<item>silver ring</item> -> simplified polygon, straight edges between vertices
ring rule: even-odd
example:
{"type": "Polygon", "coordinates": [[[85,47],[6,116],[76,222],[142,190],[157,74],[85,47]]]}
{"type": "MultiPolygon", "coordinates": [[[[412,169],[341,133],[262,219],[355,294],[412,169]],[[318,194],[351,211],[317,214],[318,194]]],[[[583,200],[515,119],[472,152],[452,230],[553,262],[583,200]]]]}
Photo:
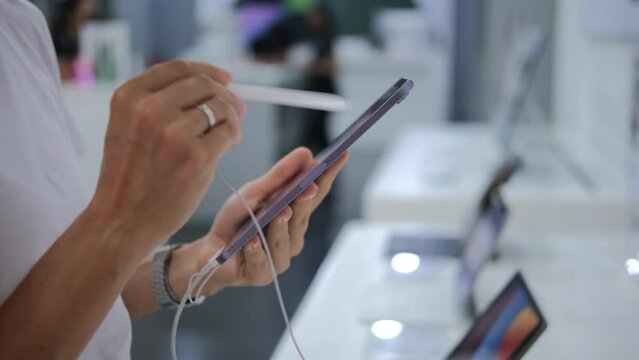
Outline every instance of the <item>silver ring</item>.
{"type": "Polygon", "coordinates": [[[214,127],[217,121],[215,116],[213,112],[210,108],[206,103],[199,104],[196,108],[203,112],[207,119],[208,123],[208,127],[205,131],[205,133],[209,131],[210,131],[210,129],[214,127]]]}

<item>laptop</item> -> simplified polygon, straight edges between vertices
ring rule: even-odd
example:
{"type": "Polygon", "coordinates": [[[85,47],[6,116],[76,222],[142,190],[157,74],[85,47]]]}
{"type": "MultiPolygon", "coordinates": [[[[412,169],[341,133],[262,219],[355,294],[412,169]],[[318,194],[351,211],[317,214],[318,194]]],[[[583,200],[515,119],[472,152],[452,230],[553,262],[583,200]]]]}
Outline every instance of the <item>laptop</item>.
{"type": "Polygon", "coordinates": [[[540,65],[549,45],[549,39],[546,33],[538,27],[527,27],[516,33],[511,49],[511,58],[507,62],[504,72],[506,78],[503,86],[504,100],[494,116],[497,127],[497,142],[505,153],[512,152],[514,138],[517,128],[523,117],[527,98],[531,95],[534,81],[539,71],[540,65]]]}
{"type": "Polygon", "coordinates": [[[443,257],[448,257],[457,258],[461,257],[465,247],[469,242],[473,235],[481,225],[481,220],[490,210],[490,198],[495,192],[499,192],[501,188],[513,175],[520,167],[521,162],[518,156],[511,154],[506,157],[494,173],[482,194],[468,223],[464,228],[463,236],[459,237],[431,233],[416,229],[406,229],[396,230],[391,236],[387,250],[387,255],[391,258],[397,254],[404,253],[414,254],[422,258],[443,257]]]}
{"type": "Polygon", "coordinates": [[[484,264],[489,261],[494,251],[496,242],[509,214],[508,209],[501,197],[499,191],[493,190],[485,201],[486,210],[477,218],[477,222],[468,238],[460,259],[451,269],[451,273],[436,277],[434,281],[424,281],[404,280],[397,277],[390,277],[371,285],[366,291],[359,316],[366,321],[374,321],[380,319],[389,318],[412,323],[426,323],[444,326],[466,322],[475,316],[473,289],[476,278],[484,264]]]}
{"type": "Polygon", "coordinates": [[[547,323],[520,273],[516,273],[505,287],[485,310],[473,323],[456,345],[452,346],[459,337],[450,332],[411,325],[395,325],[394,337],[382,336],[371,331],[368,336],[368,358],[378,360],[446,359],[450,360],[483,359],[519,359],[527,352],[547,327],[547,323]],[[431,340],[437,338],[437,343],[431,340]]]}

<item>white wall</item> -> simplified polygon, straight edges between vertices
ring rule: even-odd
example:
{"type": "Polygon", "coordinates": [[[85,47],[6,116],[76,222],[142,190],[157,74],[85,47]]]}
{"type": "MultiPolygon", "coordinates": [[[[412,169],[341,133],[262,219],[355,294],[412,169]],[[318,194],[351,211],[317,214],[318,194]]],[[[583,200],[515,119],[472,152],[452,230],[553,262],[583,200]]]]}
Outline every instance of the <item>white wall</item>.
{"type": "Polygon", "coordinates": [[[554,106],[552,115],[555,133],[560,142],[582,166],[593,171],[593,177],[603,177],[604,173],[624,175],[628,161],[630,139],[629,132],[630,127],[633,71],[633,58],[635,54],[635,40],[627,37],[595,36],[588,28],[586,18],[588,9],[586,0],[558,0],[557,7],[554,70],[555,75],[553,83],[554,106]]]}

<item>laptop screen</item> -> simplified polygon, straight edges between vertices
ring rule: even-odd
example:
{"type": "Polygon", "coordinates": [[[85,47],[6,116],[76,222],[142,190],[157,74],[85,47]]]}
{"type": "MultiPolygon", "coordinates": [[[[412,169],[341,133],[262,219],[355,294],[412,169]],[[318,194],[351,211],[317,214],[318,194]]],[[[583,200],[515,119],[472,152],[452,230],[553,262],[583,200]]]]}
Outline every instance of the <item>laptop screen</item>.
{"type": "Polygon", "coordinates": [[[496,192],[500,192],[504,184],[508,182],[521,167],[522,163],[520,157],[515,154],[508,154],[501,162],[494,172],[479,199],[473,214],[465,229],[463,238],[464,242],[468,242],[484,214],[490,212],[491,202],[491,198],[496,192]]]}
{"type": "Polygon", "coordinates": [[[526,99],[532,91],[532,86],[544,55],[548,46],[548,38],[546,34],[538,28],[529,28],[522,31],[516,40],[516,47],[523,45],[524,49],[524,53],[521,59],[515,61],[515,65],[513,71],[505,70],[514,83],[506,91],[504,105],[498,112],[495,120],[498,125],[498,131],[497,138],[499,142],[505,150],[510,150],[517,125],[521,120],[525,105],[526,99]]]}
{"type": "Polygon", "coordinates": [[[517,273],[506,287],[475,322],[465,336],[447,358],[456,360],[469,359],[516,359],[521,357],[544,330],[546,326],[545,320],[526,285],[521,274],[517,273]]]}

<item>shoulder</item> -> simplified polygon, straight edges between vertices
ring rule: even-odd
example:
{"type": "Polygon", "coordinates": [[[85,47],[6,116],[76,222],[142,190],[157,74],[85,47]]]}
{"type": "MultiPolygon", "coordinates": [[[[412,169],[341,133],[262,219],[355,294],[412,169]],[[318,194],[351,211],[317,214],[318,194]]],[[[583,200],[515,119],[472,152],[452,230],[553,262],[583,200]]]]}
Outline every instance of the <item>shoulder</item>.
{"type": "Polygon", "coordinates": [[[23,26],[30,24],[36,26],[41,29],[42,27],[47,28],[47,23],[45,18],[41,11],[36,6],[30,2],[25,0],[5,0],[0,2],[0,17],[3,23],[17,23],[23,26]]]}
{"type": "Polygon", "coordinates": [[[47,22],[42,12],[33,4],[25,0],[2,0],[0,3],[0,41],[3,41],[2,36],[4,34],[4,41],[9,42],[14,45],[24,45],[27,41],[31,47],[35,47],[40,51],[45,50],[45,52],[53,51],[52,41],[47,22]]]}

